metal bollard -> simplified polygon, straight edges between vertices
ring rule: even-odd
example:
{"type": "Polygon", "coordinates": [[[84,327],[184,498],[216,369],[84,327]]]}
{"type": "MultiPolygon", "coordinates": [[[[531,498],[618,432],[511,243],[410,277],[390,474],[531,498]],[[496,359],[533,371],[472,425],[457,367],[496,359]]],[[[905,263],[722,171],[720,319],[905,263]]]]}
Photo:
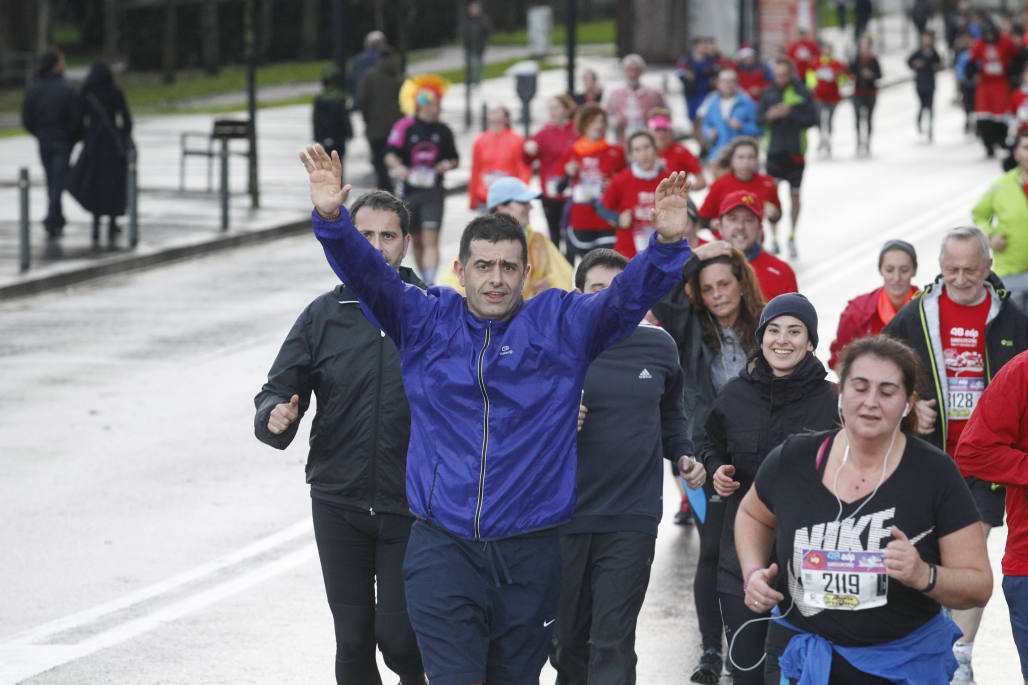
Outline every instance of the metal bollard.
{"type": "Polygon", "coordinates": [[[221,197],[221,231],[227,231],[229,227],[229,144],[227,138],[222,138],[221,143],[220,157],[221,159],[220,189],[221,197]]]}
{"type": "Polygon", "coordinates": [[[30,236],[29,225],[29,193],[30,185],[28,168],[22,167],[19,171],[19,178],[18,182],[20,205],[19,238],[19,271],[23,273],[29,270],[31,262],[30,236]]]}
{"type": "Polygon", "coordinates": [[[127,187],[126,192],[128,219],[128,239],[130,248],[136,248],[139,239],[138,218],[138,186],[137,163],[137,151],[134,146],[130,146],[127,152],[127,187]]]}
{"type": "Polygon", "coordinates": [[[484,101],[481,106],[481,129],[483,132],[487,130],[488,126],[488,106],[484,101]]]}

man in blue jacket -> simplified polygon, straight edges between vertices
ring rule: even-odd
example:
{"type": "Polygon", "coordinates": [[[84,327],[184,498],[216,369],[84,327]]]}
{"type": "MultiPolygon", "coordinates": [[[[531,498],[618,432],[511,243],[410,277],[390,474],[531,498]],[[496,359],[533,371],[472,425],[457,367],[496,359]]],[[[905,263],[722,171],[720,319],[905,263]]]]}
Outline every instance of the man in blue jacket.
{"type": "Polygon", "coordinates": [[[412,416],[407,475],[408,500],[415,516],[404,568],[408,608],[429,679],[435,685],[455,685],[535,682],[543,665],[555,622],[561,570],[557,526],[569,519],[575,504],[577,414],[584,377],[591,361],[607,347],[633,331],[648,309],[675,284],[690,250],[682,235],[687,222],[687,181],[681,172],[663,180],[656,192],[654,235],[648,248],[605,290],[592,296],[549,289],[524,303],[520,293],[530,271],[523,229],[504,214],[479,216],[464,228],[456,270],[467,297],[449,288],[409,288],[356,230],[343,206],[350,186],[340,189],[341,169],[338,158],[315,145],[300,155],[310,179],[314,229],[336,274],[359,294],[364,310],[398,346],[412,416]]]}
{"type": "Polygon", "coordinates": [[[717,91],[703,106],[702,134],[709,147],[708,161],[715,161],[723,147],[733,139],[740,136],[760,136],[764,133],[756,121],[757,105],[748,94],[740,89],[738,75],[734,69],[724,69],[719,72],[717,79],[717,91]]]}

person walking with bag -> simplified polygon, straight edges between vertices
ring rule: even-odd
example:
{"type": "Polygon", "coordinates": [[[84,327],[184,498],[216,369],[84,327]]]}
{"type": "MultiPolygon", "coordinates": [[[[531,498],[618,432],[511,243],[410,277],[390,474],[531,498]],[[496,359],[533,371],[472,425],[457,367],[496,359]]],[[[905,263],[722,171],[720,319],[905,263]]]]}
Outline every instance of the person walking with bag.
{"type": "Polygon", "coordinates": [[[116,217],[125,215],[128,151],[133,145],[131,138],[132,118],[123,93],[115,83],[110,67],[104,61],[97,61],[91,67],[81,91],[82,109],[83,146],[68,176],[67,187],[72,196],[88,211],[93,214],[92,237],[94,248],[100,245],[100,217],[108,216],[108,243],[115,246],[117,236],[121,231],[116,222],[116,217]]]}

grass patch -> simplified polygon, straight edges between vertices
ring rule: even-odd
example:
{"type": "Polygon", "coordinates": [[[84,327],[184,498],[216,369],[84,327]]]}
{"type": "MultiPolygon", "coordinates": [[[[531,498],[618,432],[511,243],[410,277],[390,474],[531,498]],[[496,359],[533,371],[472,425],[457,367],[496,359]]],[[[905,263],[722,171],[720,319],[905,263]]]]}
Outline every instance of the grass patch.
{"type": "MultiPolygon", "coordinates": [[[[613,43],[615,39],[616,28],[613,19],[579,22],[577,29],[577,39],[579,44],[608,43],[613,43]]],[[[512,32],[497,33],[490,37],[489,45],[498,46],[524,46],[528,44],[527,31],[523,29],[512,32]]],[[[566,45],[566,25],[558,24],[553,27],[551,38],[551,45],[566,45]]]]}
{"type": "MultiPolygon", "coordinates": [[[[514,64],[525,60],[519,58],[514,58],[485,64],[483,68],[483,78],[488,79],[500,77],[504,76],[507,69],[514,64]]],[[[465,83],[465,70],[462,68],[446,70],[437,73],[452,83],[465,83]]],[[[550,70],[562,68],[562,65],[556,64],[544,60],[538,62],[540,71],[550,70]]]]}

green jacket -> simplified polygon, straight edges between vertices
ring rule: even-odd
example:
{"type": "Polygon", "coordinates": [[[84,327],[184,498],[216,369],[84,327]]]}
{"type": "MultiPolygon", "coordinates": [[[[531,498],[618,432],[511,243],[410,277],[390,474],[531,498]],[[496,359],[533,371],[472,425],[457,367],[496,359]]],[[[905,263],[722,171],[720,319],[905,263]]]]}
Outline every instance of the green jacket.
{"type": "Polygon", "coordinates": [[[993,271],[1001,277],[1028,270],[1028,199],[1022,184],[1020,168],[1015,168],[1005,174],[992,185],[972,210],[972,216],[975,224],[989,236],[999,233],[1005,234],[1007,245],[1003,251],[993,251],[993,271]]]}

